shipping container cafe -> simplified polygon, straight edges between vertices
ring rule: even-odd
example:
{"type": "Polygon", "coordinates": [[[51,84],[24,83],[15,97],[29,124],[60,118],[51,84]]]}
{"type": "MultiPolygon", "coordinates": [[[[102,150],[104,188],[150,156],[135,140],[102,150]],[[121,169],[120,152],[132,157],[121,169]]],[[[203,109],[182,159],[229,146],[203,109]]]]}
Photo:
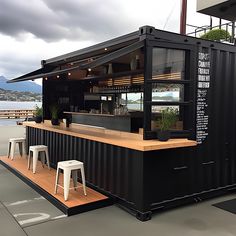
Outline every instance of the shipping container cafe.
{"type": "Polygon", "coordinates": [[[143,26],[137,31],[87,48],[46,60],[42,60],[42,68],[9,81],[14,82],[43,78],[43,123],[26,122],[27,136],[27,145],[44,144],[49,148],[51,166],[56,168],[58,161],[73,159],[83,161],[85,168],[86,182],[88,186],[109,197],[143,221],[151,219],[151,213],[188,203],[193,203],[228,192],[236,187],[236,46],[195,38],[158,30],[150,26],[143,26]],[[171,128],[171,139],[165,142],[157,141],[158,119],[161,115],[161,111],[168,107],[177,111],[178,118],[175,125],[171,128]],[[54,104],[59,105],[59,118],[63,120],[58,126],[53,126],[47,121],[51,119],[50,107],[54,104]]]}

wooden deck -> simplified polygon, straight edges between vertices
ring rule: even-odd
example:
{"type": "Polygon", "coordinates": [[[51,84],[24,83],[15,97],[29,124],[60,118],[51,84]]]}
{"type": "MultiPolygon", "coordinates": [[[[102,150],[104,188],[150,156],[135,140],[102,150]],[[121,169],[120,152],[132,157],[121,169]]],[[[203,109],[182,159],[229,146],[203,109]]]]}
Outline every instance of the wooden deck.
{"type": "MultiPolygon", "coordinates": [[[[27,159],[20,157],[15,157],[13,161],[6,157],[0,157],[0,162],[11,171],[32,187],[50,201],[67,215],[71,215],[93,209],[112,204],[108,197],[86,186],[87,193],[87,197],[83,193],[82,183],[79,183],[79,187],[76,191],[71,189],[69,193],[69,197],[67,201],[64,201],[63,189],[58,186],[58,193],[54,195],[54,186],[55,182],[56,170],[52,169],[52,167],[50,171],[46,166],[43,169],[41,162],[38,162],[37,167],[36,174],[33,174],[32,169],[30,170],[27,169],[27,159]]],[[[63,182],[63,174],[61,174],[59,183],[62,184],[63,182]]],[[[72,181],[70,186],[73,186],[72,181]]]]}

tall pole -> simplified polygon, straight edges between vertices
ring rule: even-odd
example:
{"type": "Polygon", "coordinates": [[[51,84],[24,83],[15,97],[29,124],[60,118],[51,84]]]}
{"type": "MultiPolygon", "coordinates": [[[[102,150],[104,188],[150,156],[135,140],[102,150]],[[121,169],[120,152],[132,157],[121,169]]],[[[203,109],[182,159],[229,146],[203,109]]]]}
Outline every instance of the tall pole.
{"type": "Polygon", "coordinates": [[[187,0],[182,0],[181,9],[180,24],[180,34],[186,35],[186,26],[187,10],[187,0]]]}

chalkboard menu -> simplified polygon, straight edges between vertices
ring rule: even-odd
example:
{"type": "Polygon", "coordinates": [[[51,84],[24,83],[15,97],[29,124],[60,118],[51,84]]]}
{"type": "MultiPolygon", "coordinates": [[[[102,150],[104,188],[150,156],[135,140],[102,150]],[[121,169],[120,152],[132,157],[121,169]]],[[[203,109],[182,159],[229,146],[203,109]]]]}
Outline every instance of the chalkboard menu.
{"type": "Polygon", "coordinates": [[[207,138],[208,134],[208,122],[209,118],[208,111],[208,91],[210,87],[210,58],[209,49],[207,48],[202,48],[200,52],[199,50],[198,57],[198,67],[197,88],[197,98],[196,125],[196,140],[198,144],[201,144],[207,138]]]}

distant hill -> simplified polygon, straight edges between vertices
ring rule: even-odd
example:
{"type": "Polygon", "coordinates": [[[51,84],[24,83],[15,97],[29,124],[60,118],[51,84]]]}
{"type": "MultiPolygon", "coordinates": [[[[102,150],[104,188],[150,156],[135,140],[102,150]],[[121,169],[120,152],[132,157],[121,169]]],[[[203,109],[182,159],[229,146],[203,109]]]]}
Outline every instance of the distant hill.
{"type": "Polygon", "coordinates": [[[6,90],[10,90],[24,92],[41,93],[42,91],[42,86],[39,85],[32,81],[28,81],[13,83],[7,83],[6,84],[7,80],[4,76],[0,76],[0,88],[6,90]]]}
{"type": "Polygon", "coordinates": [[[1,88],[0,89],[0,101],[34,101],[41,102],[42,100],[42,94],[40,93],[36,93],[25,91],[25,92],[9,90],[5,90],[1,88]]]}

